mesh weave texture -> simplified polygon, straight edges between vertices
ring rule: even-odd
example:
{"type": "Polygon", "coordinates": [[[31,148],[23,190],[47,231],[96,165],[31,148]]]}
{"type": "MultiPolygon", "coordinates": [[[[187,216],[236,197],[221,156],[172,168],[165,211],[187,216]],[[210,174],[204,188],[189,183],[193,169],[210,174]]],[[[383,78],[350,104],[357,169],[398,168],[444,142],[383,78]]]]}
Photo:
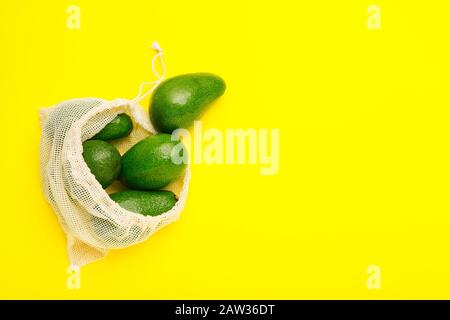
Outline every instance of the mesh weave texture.
{"type": "Polygon", "coordinates": [[[134,126],[130,136],[111,142],[122,154],[139,141],[155,132],[148,116],[140,106],[128,100],[118,99],[111,101],[94,98],[84,98],[65,101],[52,107],[39,110],[42,130],[40,145],[40,167],[44,196],[53,208],[64,231],[67,235],[68,252],[71,264],[80,267],[105,256],[109,249],[123,248],[143,241],[160,228],[178,219],[186,200],[190,176],[189,165],[182,176],[165,188],[174,192],[179,199],[172,209],[158,216],[146,216],[125,210],[109,198],[108,194],[121,189],[120,185],[116,183],[104,190],[91,173],[82,156],[82,142],[92,137],[120,113],[126,113],[132,118],[134,126]]]}

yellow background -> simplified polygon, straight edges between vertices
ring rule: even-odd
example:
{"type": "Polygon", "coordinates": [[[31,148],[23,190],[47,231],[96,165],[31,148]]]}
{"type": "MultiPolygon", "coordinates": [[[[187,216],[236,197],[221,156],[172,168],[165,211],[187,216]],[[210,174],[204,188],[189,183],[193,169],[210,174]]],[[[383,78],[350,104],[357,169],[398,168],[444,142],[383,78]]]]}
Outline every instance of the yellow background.
{"type": "Polygon", "coordinates": [[[449,171],[448,131],[449,113],[449,5],[444,1],[224,1],[3,1],[0,7],[1,145],[0,298],[152,298],[165,299],[190,298],[450,298],[449,171]],[[40,132],[37,109],[74,97],[133,98],[142,81],[152,80],[150,43],[157,39],[165,50],[168,75],[207,70],[221,75],[228,84],[226,95],[204,116],[204,128],[280,128],[280,169],[277,176],[261,176],[257,165],[194,165],[188,202],[180,220],[155,234],[146,242],[124,250],[111,252],[105,259],[82,269],[81,290],[69,291],[66,286],[68,260],[65,239],[54,214],[41,195],[38,150],[40,132]],[[382,10],[382,30],[370,30],[366,27],[367,7],[375,2],[382,10]],[[73,3],[81,8],[81,30],[68,30],[66,8],[73,3]],[[374,264],[381,268],[381,290],[367,289],[367,266],[374,264]]]}

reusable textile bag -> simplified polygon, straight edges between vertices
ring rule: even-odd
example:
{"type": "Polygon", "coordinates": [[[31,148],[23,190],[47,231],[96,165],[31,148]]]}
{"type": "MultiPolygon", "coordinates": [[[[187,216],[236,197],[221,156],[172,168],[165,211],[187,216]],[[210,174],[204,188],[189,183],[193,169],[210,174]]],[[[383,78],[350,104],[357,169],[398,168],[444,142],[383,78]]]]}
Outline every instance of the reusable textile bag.
{"type": "Polygon", "coordinates": [[[157,52],[152,61],[152,68],[158,81],[141,84],[139,94],[133,100],[119,99],[109,101],[97,98],[87,98],[68,100],[51,107],[40,109],[40,119],[42,132],[40,143],[40,169],[44,196],[54,210],[63,229],[67,236],[68,253],[72,268],[77,269],[106,255],[109,249],[124,248],[143,241],[159,229],[178,219],[185,205],[190,177],[189,163],[182,176],[165,188],[174,192],[177,196],[178,200],[173,208],[159,216],[146,216],[123,209],[109,197],[107,192],[110,187],[105,191],[86,165],[82,155],[82,143],[91,138],[120,113],[127,113],[133,121],[134,128],[129,136],[112,142],[121,154],[143,138],[157,133],[139,102],[153,91],[163,80],[166,74],[162,50],[156,42],[152,46],[157,52]],[[163,70],[162,75],[156,71],[155,63],[159,60],[163,70]],[[150,90],[142,94],[145,85],[153,85],[150,90]]]}

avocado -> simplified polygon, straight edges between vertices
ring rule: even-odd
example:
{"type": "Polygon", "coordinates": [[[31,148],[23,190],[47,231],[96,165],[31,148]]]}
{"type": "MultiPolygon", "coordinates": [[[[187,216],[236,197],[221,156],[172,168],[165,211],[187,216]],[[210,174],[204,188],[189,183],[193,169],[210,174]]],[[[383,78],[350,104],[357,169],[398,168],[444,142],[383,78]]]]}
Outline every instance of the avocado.
{"type": "Polygon", "coordinates": [[[224,93],[226,86],[224,80],[216,75],[208,73],[194,73],[177,76],[169,79],[163,82],[154,92],[150,108],[150,120],[158,132],[171,133],[178,128],[189,128],[195,120],[199,119],[209,105],[224,93]]]}
{"type": "Polygon", "coordinates": [[[121,158],[120,154],[116,148],[107,142],[100,140],[88,140],[83,143],[83,158],[91,172],[104,189],[109,186],[119,176],[121,168],[121,158]]]}
{"type": "Polygon", "coordinates": [[[171,135],[163,133],[150,136],[142,140],[129,149],[122,157],[122,169],[120,179],[123,184],[133,189],[146,190],[156,190],[165,186],[180,176],[185,168],[186,164],[182,162],[178,164],[172,161],[172,152],[177,152],[181,159],[187,152],[184,146],[178,141],[172,141],[171,135]]]}
{"type": "Polygon", "coordinates": [[[127,191],[117,192],[110,195],[111,199],[120,205],[124,209],[140,214],[152,216],[156,216],[168,211],[174,206],[177,200],[175,194],[170,191],[145,191],[129,190],[127,191]]]}
{"type": "Polygon", "coordinates": [[[91,227],[96,237],[98,237],[102,242],[107,242],[121,246],[129,246],[137,241],[145,239],[149,234],[149,230],[143,230],[139,225],[133,225],[129,228],[122,226],[112,222],[108,219],[104,219],[96,216],[91,216],[90,223],[91,221],[91,227]]]}
{"type": "Polygon", "coordinates": [[[129,135],[133,128],[133,124],[131,119],[126,113],[120,114],[109,123],[99,132],[92,139],[105,140],[111,140],[121,138],[129,135]]]}

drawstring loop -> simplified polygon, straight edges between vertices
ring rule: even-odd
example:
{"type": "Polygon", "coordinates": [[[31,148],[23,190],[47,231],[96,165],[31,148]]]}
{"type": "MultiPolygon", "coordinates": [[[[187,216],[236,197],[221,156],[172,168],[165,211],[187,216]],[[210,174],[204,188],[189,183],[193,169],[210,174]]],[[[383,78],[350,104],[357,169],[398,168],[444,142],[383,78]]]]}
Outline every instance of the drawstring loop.
{"type": "Polygon", "coordinates": [[[159,84],[163,81],[166,76],[166,69],[163,57],[163,51],[157,41],[154,41],[152,45],[153,50],[157,51],[152,60],[152,70],[157,79],[156,81],[148,82],[144,82],[140,84],[139,91],[138,95],[131,101],[134,103],[138,103],[153,92],[159,84]],[[162,73],[161,75],[156,69],[156,63],[159,58],[159,60],[161,65],[162,73]],[[153,85],[150,89],[144,93],[143,92],[144,87],[148,85],[153,85]]]}

